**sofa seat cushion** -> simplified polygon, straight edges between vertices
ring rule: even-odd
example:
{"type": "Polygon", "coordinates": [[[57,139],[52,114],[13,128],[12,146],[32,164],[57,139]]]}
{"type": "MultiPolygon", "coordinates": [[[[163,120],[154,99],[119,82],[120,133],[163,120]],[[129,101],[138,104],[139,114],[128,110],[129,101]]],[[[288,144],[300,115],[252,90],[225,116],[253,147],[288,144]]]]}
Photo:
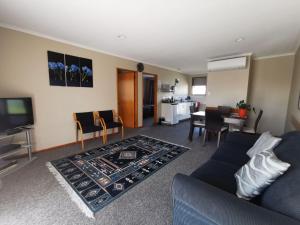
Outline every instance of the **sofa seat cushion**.
{"type": "Polygon", "coordinates": [[[236,190],[236,182],[234,177],[235,171],[236,173],[239,168],[231,164],[211,159],[206,163],[191,174],[191,176],[207,183],[211,185],[219,188],[230,193],[235,194],[236,190]]]}
{"type": "Polygon", "coordinates": [[[282,136],[282,141],[274,150],[274,152],[279,159],[283,161],[287,162],[291,164],[291,166],[287,172],[282,176],[277,179],[271,186],[267,188],[260,198],[260,202],[261,206],[265,207],[272,210],[276,211],[296,219],[300,220],[300,160],[300,131],[288,133],[282,136]]]}

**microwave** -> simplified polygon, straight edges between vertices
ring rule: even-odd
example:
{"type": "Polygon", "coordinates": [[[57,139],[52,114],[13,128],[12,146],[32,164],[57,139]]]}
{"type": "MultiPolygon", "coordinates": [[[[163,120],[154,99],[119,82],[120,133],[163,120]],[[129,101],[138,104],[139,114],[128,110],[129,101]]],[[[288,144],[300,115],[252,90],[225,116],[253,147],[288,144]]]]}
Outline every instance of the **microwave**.
{"type": "Polygon", "coordinates": [[[161,92],[174,92],[175,90],[175,86],[170,84],[161,84],[161,92]]]}

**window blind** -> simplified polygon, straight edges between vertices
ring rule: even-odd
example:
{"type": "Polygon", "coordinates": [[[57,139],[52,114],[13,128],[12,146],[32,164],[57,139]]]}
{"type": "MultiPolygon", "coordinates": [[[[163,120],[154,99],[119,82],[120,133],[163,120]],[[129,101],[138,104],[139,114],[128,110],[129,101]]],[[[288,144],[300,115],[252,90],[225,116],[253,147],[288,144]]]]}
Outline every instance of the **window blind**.
{"type": "Polygon", "coordinates": [[[192,80],[192,86],[199,86],[206,85],[207,83],[207,78],[205,77],[193,77],[192,80]]]}

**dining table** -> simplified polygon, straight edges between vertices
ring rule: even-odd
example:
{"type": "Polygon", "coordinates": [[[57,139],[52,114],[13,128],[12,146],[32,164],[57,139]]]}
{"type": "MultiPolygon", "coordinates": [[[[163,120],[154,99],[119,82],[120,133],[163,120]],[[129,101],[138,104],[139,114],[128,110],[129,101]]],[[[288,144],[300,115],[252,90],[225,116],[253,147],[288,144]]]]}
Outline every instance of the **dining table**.
{"type": "MultiPolygon", "coordinates": [[[[228,124],[229,128],[229,131],[233,131],[242,130],[242,128],[244,125],[247,119],[247,117],[241,117],[237,114],[239,113],[230,113],[229,115],[225,115],[223,116],[225,125],[226,124],[228,124]]],[[[199,120],[205,121],[205,111],[204,110],[200,111],[191,113],[190,123],[189,140],[192,141],[195,125],[194,127],[194,121],[199,120]]],[[[202,132],[202,128],[200,127],[199,127],[199,134],[200,136],[202,132]]]]}

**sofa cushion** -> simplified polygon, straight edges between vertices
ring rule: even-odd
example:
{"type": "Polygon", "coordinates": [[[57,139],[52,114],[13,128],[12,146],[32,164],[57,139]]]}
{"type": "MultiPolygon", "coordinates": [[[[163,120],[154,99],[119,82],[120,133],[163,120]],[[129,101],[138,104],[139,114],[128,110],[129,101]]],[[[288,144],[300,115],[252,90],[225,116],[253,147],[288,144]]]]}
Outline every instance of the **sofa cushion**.
{"type": "Polygon", "coordinates": [[[243,145],[237,142],[229,142],[225,141],[214,154],[211,159],[228,163],[240,168],[241,167],[248,162],[250,158],[247,156],[246,152],[248,151],[249,147],[248,145],[243,145]]]}
{"type": "Polygon", "coordinates": [[[256,154],[249,160],[249,162],[239,169],[235,176],[237,183],[237,191],[236,195],[241,198],[248,200],[257,196],[260,195],[263,190],[274,182],[279,176],[283,175],[290,166],[290,164],[282,161],[277,158],[272,149],[266,150],[256,154]]]}
{"type": "Polygon", "coordinates": [[[241,132],[229,132],[227,136],[225,142],[234,143],[232,144],[237,144],[245,146],[249,149],[252,147],[260,136],[260,134],[252,134],[241,132]]]}
{"type": "Polygon", "coordinates": [[[246,153],[255,143],[257,139],[258,139],[260,135],[258,134],[249,134],[241,132],[230,132],[227,136],[224,143],[222,144],[212,157],[212,159],[225,162],[231,164],[240,168],[241,167],[246,163],[247,163],[250,159],[246,153]]]}
{"type": "Polygon", "coordinates": [[[262,206],[289,216],[296,219],[300,220],[300,204],[299,206],[300,198],[300,131],[288,133],[282,136],[283,140],[274,150],[274,152],[279,159],[291,164],[291,166],[287,172],[282,176],[277,179],[271,186],[267,188],[261,197],[260,201],[262,206]]]}
{"type": "Polygon", "coordinates": [[[211,159],[206,163],[191,174],[191,176],[223,190],[229,192],[233,194],[235,194],[236,190],[236,182],[234,176],[235,172],[240,168],[231,164],[211,159]]]}
{"type": "Polygon", "coordinates": [[[272,134],[268,131],[261,134],[261,135],[252,147],[247,151],[247,155],[252,158],[255,155],[264,151],[269,150],[274,148],[279,144],[282,139],[277,137],[272,136],[272,134]]]}

